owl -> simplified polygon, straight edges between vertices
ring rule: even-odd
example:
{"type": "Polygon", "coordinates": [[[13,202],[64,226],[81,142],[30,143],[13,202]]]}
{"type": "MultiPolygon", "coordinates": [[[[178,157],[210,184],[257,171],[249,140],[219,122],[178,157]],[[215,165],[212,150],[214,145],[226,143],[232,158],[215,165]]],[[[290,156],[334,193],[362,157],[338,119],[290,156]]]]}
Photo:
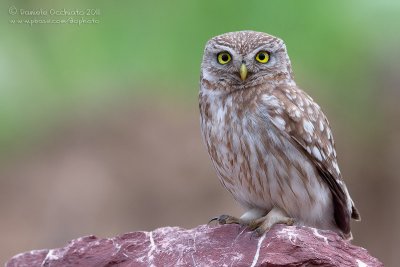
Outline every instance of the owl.
{"type": "Polygon", "coordinates": [[[205,145],[221,183],[245,209],[245,213],[239,218],[228,215],[222,215],[213,219],[222,224],[233,223],[245,225],[260,234],[266,233],[276,223],[302,225],[335,231],[345,239],[351,239],[350,219],[360,220],[360,216],[350,196],[339,170],[332,132],[327,119],[320,107],[311,97],[297,86],[293,76],[291,65],[284,42],[280,39],[265,33],[250,31],[240,31],[223,34],[210,39],[206,45],[201,66],[199,101],[201,129],[205,145]]]}

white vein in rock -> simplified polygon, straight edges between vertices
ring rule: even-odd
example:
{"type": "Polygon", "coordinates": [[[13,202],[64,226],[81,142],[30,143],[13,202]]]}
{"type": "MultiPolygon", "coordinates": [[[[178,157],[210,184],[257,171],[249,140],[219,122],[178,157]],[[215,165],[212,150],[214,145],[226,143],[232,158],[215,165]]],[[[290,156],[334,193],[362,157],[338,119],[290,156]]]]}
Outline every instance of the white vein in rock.
{"type": "Polygon", "coordinates": [[[313,228],[312,229],[314,236],[315,236],[324,240],[325,243],[328,244],[328,239],[327,237],[320,234],[317,229],[313,228]]]}
{"type": "Polygon", "coordinates": [[[148,258],[150,263],[151,262],[150,266],[155,266],[152,262],[154,258],[154,256],[152,255],[156,248],[156,247],[153,237],[153,232],[150,232],[149,235],[150,245],[150,249],[148,253],[148,258]]]}
{"type": "Polygon", "coordinates": [[[356,259],[356,261],[358,265],[358,267],[368,267],[368,265],[362,261],[358,259],[356,259]]]}
{"type": "Polygon", "coordinates": [[[266,236],[266,233],[264,233],[260,239],[258,241],[257,249],[252,263],[251,266],[252,267],[254,267],[257,263],[259,258],[259,254],[261,246],[262,243],[266,236]]]}

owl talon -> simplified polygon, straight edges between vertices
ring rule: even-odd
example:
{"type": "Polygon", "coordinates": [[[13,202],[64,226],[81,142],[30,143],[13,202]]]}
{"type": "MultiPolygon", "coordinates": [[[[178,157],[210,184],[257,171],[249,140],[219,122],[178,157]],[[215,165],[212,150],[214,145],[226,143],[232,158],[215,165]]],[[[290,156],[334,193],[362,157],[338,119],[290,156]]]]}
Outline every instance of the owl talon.
{"type": "Polygon", "coordinates": [[[292,225],[296,222],[295,221],[294,219],[287,216],[286,215],[283,211],[278,208],[273,208],[268,214],[258,219],[254,220],[248,224],[249,229],[253,231],[259,235],[257,236],[260,236],[271,229],[273,225],[281,223],[281,224],[292,225]]]}
{"type": "Polygon", "coordinates": [[[237,224],[242,225],[241,220],[237,218],[229,215],[221,215],[217,217],[211,219],[208,223],[209,224],[214,221],[217,221],[220,225],[229,224],[237,224]]]}

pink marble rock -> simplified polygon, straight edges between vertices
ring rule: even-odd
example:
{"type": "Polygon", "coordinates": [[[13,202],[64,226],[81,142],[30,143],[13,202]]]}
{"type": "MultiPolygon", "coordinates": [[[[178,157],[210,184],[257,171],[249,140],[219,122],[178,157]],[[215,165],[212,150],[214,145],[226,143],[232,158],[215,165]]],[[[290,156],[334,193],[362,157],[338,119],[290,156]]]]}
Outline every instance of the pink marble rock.
{"type": "Polygon", "coordinates": [[[260,237],[244,228],[236,225],[212,226],[202,225],[190,230],[175,227],[166,227],[157,229],[151,232],[136,232],[128,233],[112,238],[101,239],[94,236],[83,237],[70,241],[66,246],[61,248],[30,251],[15,256],[6,263],[6,267],[65,266],[195,266],[356,266],[360,267],[369,266],[383,266],[383,264],[373,257],[363,248],[354,246],[343,240],[333,232],[306,227],[276,225],[268,232],[260,237]]]}

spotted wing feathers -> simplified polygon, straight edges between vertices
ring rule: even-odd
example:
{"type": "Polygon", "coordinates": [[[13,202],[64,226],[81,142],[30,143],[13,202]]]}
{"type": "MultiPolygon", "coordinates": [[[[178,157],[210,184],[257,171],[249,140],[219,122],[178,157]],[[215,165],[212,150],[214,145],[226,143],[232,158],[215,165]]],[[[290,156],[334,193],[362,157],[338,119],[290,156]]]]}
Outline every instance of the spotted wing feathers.
{"type": "Polygon", "coordinates": [[[328,122],[320,107],[303,91],[296,87],[289,87],[285,86],[276,88],[271,95],[265,95],[263,100],[266,105],[268,116],[276,127],[283,131],[284,135],[302,151],[314,163],[318,170],[322,179],[326,182],[332,194],[334,209],[334,216],[337,226],[346,234],[350,234],[350,216],[355,219],[360,219],[359,214],[352,201],[342,180],[341,174],[338,166],[332,133],[328,122]]]}

